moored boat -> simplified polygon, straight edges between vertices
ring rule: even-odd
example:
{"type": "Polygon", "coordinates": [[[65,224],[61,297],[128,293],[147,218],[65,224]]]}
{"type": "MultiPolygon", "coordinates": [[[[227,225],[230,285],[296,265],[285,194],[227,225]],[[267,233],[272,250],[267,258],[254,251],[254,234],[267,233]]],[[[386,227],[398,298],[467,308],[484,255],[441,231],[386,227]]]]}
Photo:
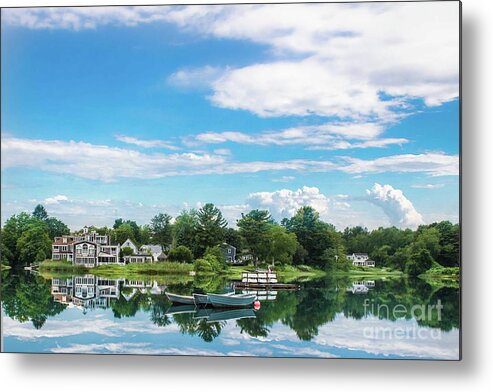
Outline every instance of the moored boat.
{"type": "Polygon", "coordinates": [[[167,292],[165,292],[166,297],[173,303],[178,304],[195,305],[194,298],[193,296],[187,296],[175,294],[167,292]]]}
{"type": "Polygon", "coordinates": [[[209,300],[214,307],[244,307],[251,306],[257,298],[255,294],[214,294],[208,293],[209,300]]]}
{"type": "Polygon", "coordinates": [[[194,293],[193,296],[195,304],[195,305],[199,306],[200,305],[204,306],[206,305],[210,305],[211,303],[209,298],[208,295],[204,294],[200,294],[194,293]]]}

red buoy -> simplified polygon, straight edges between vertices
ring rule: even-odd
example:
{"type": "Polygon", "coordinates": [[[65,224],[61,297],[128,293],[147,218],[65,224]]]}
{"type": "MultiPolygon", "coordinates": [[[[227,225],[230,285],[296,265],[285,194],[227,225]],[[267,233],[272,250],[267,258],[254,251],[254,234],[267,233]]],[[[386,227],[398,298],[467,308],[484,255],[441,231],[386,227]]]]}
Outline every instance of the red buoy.
{"type": "Polygon", "coordinates": [[[256,310],[260,309],[261,303],[260,305],[260,301],[256,300],[254,303],[254,309],[256,310]]]}

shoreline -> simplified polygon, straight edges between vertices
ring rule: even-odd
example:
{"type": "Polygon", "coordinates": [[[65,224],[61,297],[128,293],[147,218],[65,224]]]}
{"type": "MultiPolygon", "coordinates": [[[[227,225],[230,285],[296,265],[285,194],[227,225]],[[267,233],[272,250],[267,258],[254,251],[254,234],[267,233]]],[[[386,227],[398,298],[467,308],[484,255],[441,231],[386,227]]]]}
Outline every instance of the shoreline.
{"type": "MultiPolygon", "coordinates": [[[[255,266],[228,266],[223,272],[210,273],[196,272],[192,263],[163,262],[155,263],[145,263],[121,265],[102,265],[92,268],[77,266],[65,262],[46,260],[39,265],[39,271],[49,275],[55,274],[91,274],[109,277],[127,277],[140,278],[155,276],[182,277],[205,276],[240,280],[243,272],[251,272],[255,271],[255,266]]],[[[404,272],[383,268],[351,269],[347,271],[337,270],[329,271],[303,266],[296,267],[292,266],[282,266],[274,271],[284,283],[296,281],[307,281],[331,276],[339,278],[347,277],[376,278],[405,278],[410,276],[404,272]]],[[[459,270],[448,268],[433,268],[417,277],[433,285],[439,285],[444,283],[453,284],[460,280],[459,270]]]]}

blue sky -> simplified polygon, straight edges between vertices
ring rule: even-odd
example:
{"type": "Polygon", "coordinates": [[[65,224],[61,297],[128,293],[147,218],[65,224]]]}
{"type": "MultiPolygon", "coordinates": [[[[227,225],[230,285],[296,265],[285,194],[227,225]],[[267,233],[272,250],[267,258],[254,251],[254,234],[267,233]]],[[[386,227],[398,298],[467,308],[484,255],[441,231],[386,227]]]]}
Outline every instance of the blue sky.
{"type": "Polygon", "coordinates": [[[459,69],[458,2],[431,3],[216,6],[10,9],[2,11],[2,219],[43,202],[49,212],[76,228],[85,224],[108,225],[118,216],[146,223],[156,213],[165,211],[171,214],[209,202],[219,205],[230,223],[250,208],[268,208],[277,219],[292,215],[302,204],[314,205],[325,219],[341,227],[360,224],[370,227],[394,225],[407,228],[444,219],[458,222],[458,164],[459,142],[458,93],[459,69]]]}

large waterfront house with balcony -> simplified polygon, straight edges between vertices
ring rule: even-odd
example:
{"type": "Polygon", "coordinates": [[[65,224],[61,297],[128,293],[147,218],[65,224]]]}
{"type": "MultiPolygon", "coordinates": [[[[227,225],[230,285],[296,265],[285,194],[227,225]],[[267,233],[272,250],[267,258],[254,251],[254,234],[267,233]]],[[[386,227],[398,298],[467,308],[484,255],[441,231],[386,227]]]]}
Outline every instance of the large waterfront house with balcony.
{"type": "Polygon", "coordinates": [[[76,265],[88,267],[94,267],[103,264],[115,264],[120,263],[120,245],[111,245],[110,239],[108,235],[101,235],[94,231],[89,232],[88,228],[84,227],[82,234],[74,235],[64,235],[60,237],[55,237],[52,247],[52,260],[64,260],[69,261],[76,265]]]}

